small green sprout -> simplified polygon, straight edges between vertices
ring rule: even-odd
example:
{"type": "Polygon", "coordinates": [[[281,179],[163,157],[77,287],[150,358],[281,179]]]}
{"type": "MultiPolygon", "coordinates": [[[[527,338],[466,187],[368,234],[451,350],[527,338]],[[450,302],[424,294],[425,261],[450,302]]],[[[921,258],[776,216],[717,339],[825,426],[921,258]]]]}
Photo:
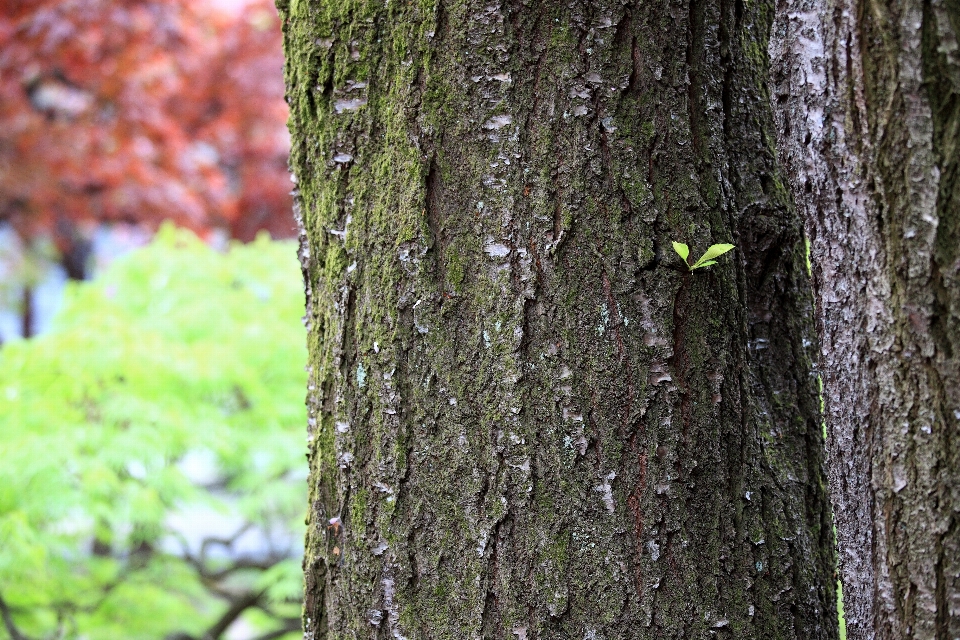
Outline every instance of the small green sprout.
{"type": "Polygon", "coordinates": [[[715,244],[709,247],[705,253],[691,266],[688,261],[689,248],[686,244],[674,242],[672,244],[675,251],[683,260],[691,272],[696,269],[716,264],[716,258],[735,248],[734,244],[715,244]]]}

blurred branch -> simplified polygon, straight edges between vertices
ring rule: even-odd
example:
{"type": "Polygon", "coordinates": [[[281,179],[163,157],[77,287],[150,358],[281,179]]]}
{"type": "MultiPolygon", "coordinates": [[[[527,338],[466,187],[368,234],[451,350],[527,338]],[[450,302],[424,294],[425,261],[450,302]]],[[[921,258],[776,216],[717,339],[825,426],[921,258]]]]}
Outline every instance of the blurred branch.
{"type": "MultiPolygon", "coordinates": [[[[87,604],[83,605],[67,601],[57,601],[53,602],[58,614],[58,623],[62,629],[64,611],[87,613],[92,613],[99,609],[115,589],[126,582],[138,569],[143,569],[146,563],[142,555],[130,554],[127,559],[114,578],[98,588],[99,592],[93,600],[87,604]]],[[[148,554],[153,554],[152,547],[148,554]]],[[[62,630],[58,637],[63,635],[62,630]]]]}
{"type": "MultiPolygon", "coordinates": [[[[177,536],[181,547],[183,560],[195,569],[201,581],[210,593],[222,598],[229,603],[229,607],[217,621],[200,636],[200,640],[218,640],[227,629],[247,610],[251,608],[264,609],[263,599],[267,591],[249,592],[238,595],[221,587],[220,582],[234,573],[246,569],[255,569],[266,571],[285,558],[270,557],[264,560],[242,559],[233,560],[226,566],[220,569],[212,569],[207,565],[208,552],[214,545],[230,549],[236,541],[253,527],[253,523],[246,523],[229,538],[208,537],[202,540],[198,555],[192,554],[183,536],[177,536]]],[[[263,640],[272,640],[300,627],[299,620],[284,619],[282,628],[264,635],[263,640]]],[[[190,636],[183,635],[177,637],[186,638],[190,636]]]]}
{"type": "Polygon", "coordinates": [[[249,592],[233,599],[229,608],[213,625],[198,637],[183,633],[179,633],[168,636],[166,640],[219,640],[226,631],[247,609],[256,608],[266,612],[266,613],[282,624],[278,628],[256,637],[251,640],[275,640],[289,633],[298,631],[302,628],[300,618],[277,616],[264,607],[264,598],[266,591],[249,592]]]}
{"type": "Polygon", "coordinates": [[[284,626],[278,629],[256,637],[252,640],[274,640],[292,632],[296,632],[301,630],[301,622],[299,618],[286,618],[284,621],[284,626]]]}
{"type": "Polygon", "coordinates": [[[12,640],[30,640],[30,638],[22,633],[16,625],[13,619],[11,610],[6,602],[0,594],[0,616],[2,616],[4,625],[12,640]]]}
{"type": "Polygon", "coordinates": [[[253,523],[247,522],[229,538],[223,538],[209,537],[204,539],[201,544],[200,551],[200,555],[199,559],[201,563],[205,563],[208,549],[214,545],[222,546],[229,548],[243,535],[253,527],[253,523]]]}
{"type": "Polygon", "coordinates": [[[201,635],[201,640],[218,640],[227,628],[234,622],[249,608],[256,606],[265,593],[264,591],[247,593],[235,599],[227,610],[205,633],[201,635]]]}
{"type": "Polygon", "coordinates": [[[57,612],[57,628],[55,632],[48,636],[45,637],[50,640],[61,640],[65,635],[66,630],[65,627],[65,620],[63,611],[58,609],[57,612]]]}
{"type": "Polygon", "coordinates": [[[210,548],[216,546],[220,546],[230,549],[240,537],[254,527],[253,523],[246,523],[229,538],[208,537],[202,540],[198,555],[194,555],[182,535],[176,535],[181,547],[182,559],[196,570],[202,583],[214,593],[223,598],[230,600],[234,595],[218,587],[217,583],[239,571],[251,569],[266,571],[285,559],[288,556],[272,553],[265,558],[258,560],[250,558],[240,558],[232,560],[223,568],[215,569],[209,567],[207,559],[210,548]]]}
{"type": "Polygon", "coordinates": [[[284,559],[283,557],[272,557],[261,561],[249,559],[240,559],[233,562],[228,566],[218,570],[213,571],[203,567],[197,567],[200,572],[201,577],[206,580],[220,581],[238,571],[249,569],[256,569],[261,571],[265,571],[270,569],[284,559]]]}

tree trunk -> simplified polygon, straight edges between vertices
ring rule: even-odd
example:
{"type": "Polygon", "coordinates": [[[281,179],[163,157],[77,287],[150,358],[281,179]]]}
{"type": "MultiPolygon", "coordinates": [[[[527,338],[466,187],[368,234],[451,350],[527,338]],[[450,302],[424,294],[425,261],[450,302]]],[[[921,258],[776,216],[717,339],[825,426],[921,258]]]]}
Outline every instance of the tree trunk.
{"type": "Polygon", "coordinates": [[[851,639],[924,638],[946,640],[960,637],[960,443],[960,129],[960,4],[955,0],[863,0],[787,0],[779,6],[773,50],[781,148],[797,201],[803,204],[812,245],[827,420],[830,479],[836,516],[846,618],[851,639]]]}
{"type": "Polygon", "coordinates": [[[293,139],[292,163],[304,228],[301,255],[308,295],[311,504],[305,561],[305,626],[307,638],[658,638],[836,638],[833,536],[822,464],[822,428],[815,371],[812,294],[806,270],[802,227],[776,163],[766,47],[774,6],[765,1],[620,2],[282,0],[293,139]],[[698,256],[712,243],[733,242],[738,249],[707,269],[689,272],[672,250],[671,241],[687,242],[698,256]]]}
{"type": "Polygon", "coordinates": [[[34,328],[36,323],[34,297],[34,287],[28,284],[24,284],[21,297],[21,314],[20,318],[21,324],[21,336],[25,339],[33,337],[34,333],[34,328]]]}

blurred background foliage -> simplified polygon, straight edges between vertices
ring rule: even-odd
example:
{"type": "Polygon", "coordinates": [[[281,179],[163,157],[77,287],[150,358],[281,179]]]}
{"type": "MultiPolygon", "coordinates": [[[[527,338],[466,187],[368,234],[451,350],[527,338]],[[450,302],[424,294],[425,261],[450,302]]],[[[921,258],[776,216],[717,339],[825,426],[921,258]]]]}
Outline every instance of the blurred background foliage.
{"type": "Polygon", "coordinates": [[[294,245],[285,240],[295,235],[289,190],[280,22],[270,0],[11,0],[0,3],[0,639],[35,640],[42,638],[244,639],[298,637],[305,488],[303,295],[294,245]]]}
{"type": "Polygon", "coordinates": [[[16,300],[24,317],[19,335],[30,336],[37,328],[35,291],[52,275],[73,279],[89,278],[101,253],[110,254],[121,230],[121,244],[138,245],[165,220],[172,220],[214,243],[229,238],[250,241],[263,229],[275,238],[295,236],[286,162],[289,148],[284,100],[282,39],[279,18],[271,0],[8,0],[0,4],[0,232],[13,235],[3,242],[15,255],[0,256],[0,274],[7,290],[0,297],[16,300]],[[51,262],[49,269],[19,269],[17,265],[39,262],[51,262]]]}
{"type": "Polygon", "coordinates": [[[27,637],[142,638],[216,638],[243,619],[232,637],[250,637],[299,628],[301,578],[299,560],[306,497],[303,452],[305,349],[299,320],[304,312],[299,270],[293,245],[261,237],[249,245],[233,244],[225,254],[209,248],[188,231],[164,227],[149,247],[127,254],[92,282],[71,284],[52,330],[34,339],[9,343],[0,350],[0,601],[9,638],[12,626],[27,637]]]}

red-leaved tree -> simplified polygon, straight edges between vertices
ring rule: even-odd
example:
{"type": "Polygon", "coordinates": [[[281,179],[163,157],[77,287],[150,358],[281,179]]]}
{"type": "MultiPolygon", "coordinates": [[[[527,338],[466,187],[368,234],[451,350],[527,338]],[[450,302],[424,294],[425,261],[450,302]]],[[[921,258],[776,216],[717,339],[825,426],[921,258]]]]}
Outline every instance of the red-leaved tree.
{"type": "Polygon", "coordinates": [[[69,265],[85,241],[85,230],[101,222],[131,222],[152,228],[167,218],[204,234],[218,229],[245,241],[264,228],[276,237],[292,235],[286,164],[288,145],[283,97],[281,34],[278,18],[269,0],[248,1],[242,10],[229,14],[193,0],[3,0],[0,4],[0,220],[7,220],[26,242],[44,233],[54,240],[72,277],[83,277],[83,265],[69,265]]]}

